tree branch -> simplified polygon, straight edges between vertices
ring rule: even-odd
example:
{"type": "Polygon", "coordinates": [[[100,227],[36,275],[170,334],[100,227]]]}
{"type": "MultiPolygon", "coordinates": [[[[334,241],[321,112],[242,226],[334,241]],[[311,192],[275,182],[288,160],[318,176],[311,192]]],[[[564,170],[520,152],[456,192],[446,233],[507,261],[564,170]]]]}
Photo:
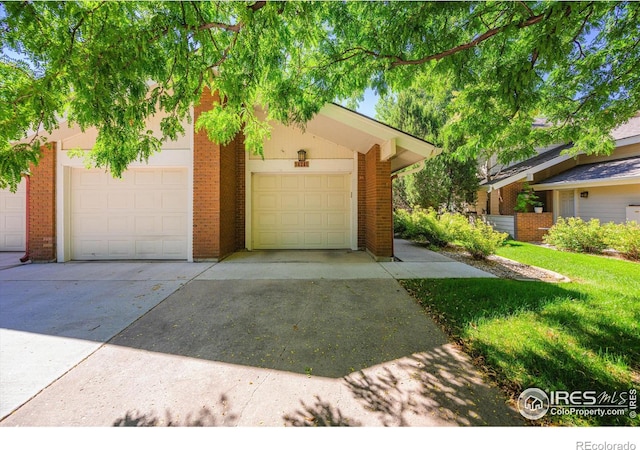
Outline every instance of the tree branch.
{"type": "MultiPolygon", "coordinates": [[[[393,67],[403,65],[417,65],[425,63],[432,60],[439,60],[460,52],[474,47],[486,40],[506,30],[511,25],[507,25],[489,30],[470,41],[439,53],[434,54],[415,60],[404,60],[396,55],[392,57],[397,60],[390,65],[393,67]]],[[[545,16],[542,14],[535,16],[533,16],[517,25],[518,28],[525,28],[536,24],[543,20],[545,16]]]]}

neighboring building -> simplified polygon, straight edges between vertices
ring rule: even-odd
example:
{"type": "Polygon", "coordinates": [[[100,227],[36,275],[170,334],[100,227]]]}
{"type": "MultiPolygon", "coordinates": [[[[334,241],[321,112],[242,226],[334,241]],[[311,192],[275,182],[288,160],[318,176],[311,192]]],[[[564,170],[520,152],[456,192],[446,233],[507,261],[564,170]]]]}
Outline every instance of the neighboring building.
{"type": "Polygon", "coordinates": [[[562,153],[571,145],[561,145],[541,150],[537,156],[507,167],[503,168],[481,184],[476,208],[479,214],[484,214],[498,229],[508,232],[518,240],[540,241],[546,230],[560,217],[579,217],[584,220],[597,219],[604,223],[610,222],[621,223],[631,219],[640,222],[640,114],[611,132],[616,144],[612,155],[585,155],[570,156],[562,153]],[[541,215],[515,214],[516,199],[526,183],[539,196],[545,212],[541,215]],[[518,230],[518,219],[521,226],[518,230]]]}
{"type": "MultiPolygon", "coordinates": [[[[13,207],[0,209],[0,223],[14,224],[11,232],[1,229],[3,250],[26,251],[32,260],[43,261],[147,259],[218,260],[237,250],[280,249],[365,249],[378,259],[390,259],[393,255],[393,243],[391,178],[393,173],[439,152],[432,144],[337,105],[328,104],[306,125],[305,130],[274,124],[271,139],[264,143],[264,158],[246,153],[241,135],[224,147],[209,141],[205,131],[197,132],[188,123],[186,135],[164,145],[161,152],[152,156],[147,163],[132,163],[121,179],[115,179],[103,169],[86,169],[82,159],[69,157],[69,149],[91,149],[98,133],[95,129],[83,132],[64,123],[48,137],[49,144],[21,191],[16,194],[2,194],[13,207]],[[16,217],[29,217],[23,230],[16,223],[16,217]],[[298,150],[306,150],[306,163],[298,163],[298,150]]],[[[201,103],[193,109],[192,125],[215,97],[206,90],[201,103]]],[[[150,129],[159,131],[160,117],[151,120],[150,129]]]]}

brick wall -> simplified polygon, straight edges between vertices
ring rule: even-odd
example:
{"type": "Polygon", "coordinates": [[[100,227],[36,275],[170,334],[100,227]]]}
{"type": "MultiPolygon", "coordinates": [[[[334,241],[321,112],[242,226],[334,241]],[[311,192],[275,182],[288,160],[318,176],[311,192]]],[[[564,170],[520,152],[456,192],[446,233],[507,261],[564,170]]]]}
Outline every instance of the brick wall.
{"type": "MultiPolygon", "coordinates": [[[[194,206],[193,229],[193,260],[221,259],[233,252],[245,247],[245,234],[244,230],[245,218],[245,183],[244,174],[245,166],[244,143],[241,133],[226,145],[218,145],[209,140],[205,130],[194,132],[194,206]]],[[[198,104],[194,109],[194,123],[203,112],[210,109],[212,102],[219,99],[217,94],[205,89],[198,104]]]]}
{"type": "Polygon", "coordinates": [[[512,215],[515,213],[514,209],[517,202],[517,198],[518,194],[522,191],[524,183],[522,182],[517,182],[508,185],[501,188],[502,203],[501,208],[501,214],[506,215],[512,215]]]}
{"type": "Polygon", "coordinates": [[[515,239],[524,242],[541,242],[548,229],[553,225],[553,212],[545,212],[541,213],[515,213],[515,239]]]}
{"type": "MultiPolygon", "coordinates": [[[[193,260],[215,259],[219,258],[220,250],[220,146],[210,141],[205,130],[194,132],[194,153],[193,158],[194,162],[193,221],[193,260]]],[[[217,94],[213,94],[206,88],[201,97],[199,104],[194,107],[194,125],[201,113],[210,109],[213,100],[218,98],[217,94]]]]}
{"type": "Polygon", "coordinates": [[[33,262],[46,262],[55,261],[57,256],[56,249],[56,147],[54,143],[41,147],[42,153],[38,165],[31,165],[28,192],[29,223],[28,228],[28,253],[33,262]]]}
{"type": "Polygon", "coordinates": [[[235,140],[236,144],[236,218],[236,239],[235,250],[241,250],[246,248],[245,235],[245,221],[246,187],[245,178],[246,152],[244,144],[244,137],[242,133],[239,133],[235,140]]]}
{"type": "Polygon", "coordinates": [[[358,231],[358,249],[365,249],[366,245],[366,190],[366,158],[364,154],[358,153],[358,231]]]}
{"type": "Polygon", "coordinates": [[[365,228],[365,243],[366,249],[378,258],[384,259],[393,257],[393,232],[392,209],[391,166],[389,161],[380,161],[380,148],[376,143],[365,156],[365,173],[366,192],[365,205],[366,209],[365,228]]]}
{"type": "Polygon", "coordinates": [[[494,215],[499,215],[500,213],[500,191],[499,189],[497,190],[493,190],[489,195],[489,214],[494,215]]]}

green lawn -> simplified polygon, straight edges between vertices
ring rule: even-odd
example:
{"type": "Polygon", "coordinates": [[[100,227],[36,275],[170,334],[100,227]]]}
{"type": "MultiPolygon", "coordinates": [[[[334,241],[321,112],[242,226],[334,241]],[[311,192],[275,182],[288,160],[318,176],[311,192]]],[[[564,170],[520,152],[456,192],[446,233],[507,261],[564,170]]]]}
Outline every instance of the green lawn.
{"type": "MultiPolygon", "coordinates": [[[[573,279],[570,283],[553,284],[540,282],[493,279],[405,280],[403,284],[447,331],[452,338],[462,343],[466,351],[483,361],[487,371],[509,395],[515,398],[527,387],[537,387],[546,391],[565,390],[625,391],[640,385],[640,264],[598,256],[568,253],[518,242],[511,242],[497,252],[501,256],[561,273],[573,279]]],[[[613,417],[546,416],[546,423],[566,425],[638,425],[639,418],[613,417]]]]}

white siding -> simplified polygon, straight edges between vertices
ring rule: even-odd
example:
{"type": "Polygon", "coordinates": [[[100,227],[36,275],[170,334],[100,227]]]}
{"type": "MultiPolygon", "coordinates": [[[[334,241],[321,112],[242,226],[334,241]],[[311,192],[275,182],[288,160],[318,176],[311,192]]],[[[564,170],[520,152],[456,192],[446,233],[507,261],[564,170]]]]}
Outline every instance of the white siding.
{"type": "Polygon", "coordinates": [[[508,233],[511,237],[515,235],[514,216],[502,215],[487,215],[483,217],[485,217],[488,223],[492,225],[495,230],[508,233]]]}
{"type": "Polygon", "coordinates": [[[626,207],[633,204],[637,205],[640,204],[640,184],[615,186],[584,188],[578,190],[581,192],[588,191],[588,198],[582,198],[578,197],[578,214],[582,219],[587,221],[593,218],[597,218],[603,223],[611,222],[620,223],[624,222],[626,218],[626,207]]]}
{"type": "MultiPolygon", "coordinates": [[[[278,123],[271,122],[272,130],[270,139],[265,141],[263,150],[265,159],[287,159],[298,160],[297,150],[304,149],[307,153],[307,158],[311,160],[326,159],[353,159],[353,151],[348,148],[327,140],[308,132],[304,132],[300,129],[293,126],[288,127],[278,123]]],[[[251,154],[250,159],[262,159],[261,156],[251,154]]]]}

